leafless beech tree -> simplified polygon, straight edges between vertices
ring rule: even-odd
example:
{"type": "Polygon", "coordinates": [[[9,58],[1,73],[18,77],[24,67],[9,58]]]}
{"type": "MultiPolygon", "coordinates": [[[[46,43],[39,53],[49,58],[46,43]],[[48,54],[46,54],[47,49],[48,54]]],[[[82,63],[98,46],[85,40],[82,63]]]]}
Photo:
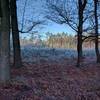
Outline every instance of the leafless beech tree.
{"type": "MultiPolygon", "coordinates": [[[[83,25],[87,20],[90,16],[87,16],[85,13],[86,8],[87,0],[46,0],[47,4],[47,7],[48,11],[46,15],[46,19],[47,18],[57,23],[62,24],[66,24],[74,30],[77,34],[77,41],[78,39],[77,47],[78,55],[77,66],[80,66],[80,62],[82,57],[82,45],[83,39],[82,41],[83,33],[83,32],[87,31],[87,28],[89,31],[89,26],[85,27],[82,27],[85,25],[83,25]]],[[[88,11],[88,15],[90,13],[92,13],[88,11]]]]}
{"type": "Polygon", "coordinates": [[[98,63],[100,63],[100,57],[99,48],[98,35],[99,35],[98,32],[98,12],[97,14],[98,6],[98,0],[94,0],[94,11],[95,23],[95,48],[97,60],[98,63]]]}
{"type": "Polygon", "coordinates": [[[24,27],[25,15],[25,14],[27,2],[29,0],[25,0],[25,3],[23,11],[22,21],[21,26],[21,30],[18,29],[18,22],[17,13],[17,9],[16,0],[10,0],[10,6],[11,10],[10,8],[11,14],[11,26],[12,32],[13,46],[13,50],[14,58],[13,56],[14,62],[13,66],[17,68],[20,68],[22,66],[21,53],[20,44],[20,40],[19,33],[28,33],[32,31],[33,29],[34,28],[39,25],[45,22],[43,21],[30,21],[30,25],[29,23],[28,26],[25,25],[24,27]],[[25,28],[27,27],[27,29],[25,28]]]}
{"type": "Polygon", "coordinates": [[[0,19],[1,19],[0,26],[0,82],[3,82],[4,83],[10,79],[10,21],[9,6],[9,0],[0,0],[0,16],[1,14],[0,19]]]}
{"type": "Polygon", "coordinates": [[[14,62],[13,66],[17,68],[23,67],[22,66],[21,53],[20,48],[20,44],[19,33],[18,24],[17,15],[17,11],[16,0],[10,0],[10,10],[11,14],[10,12],[11,16],[11,26],[12,32],[13,46],[13,53],[14,57],[13,58],[14,62]]]}

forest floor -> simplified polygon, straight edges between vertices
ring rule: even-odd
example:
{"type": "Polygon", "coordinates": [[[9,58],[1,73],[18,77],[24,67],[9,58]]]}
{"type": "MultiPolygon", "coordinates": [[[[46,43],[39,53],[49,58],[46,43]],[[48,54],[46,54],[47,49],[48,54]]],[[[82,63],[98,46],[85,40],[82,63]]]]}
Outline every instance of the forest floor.
{"type": "MultiPolygon", "coordinates": [[[[91,57],[92,58],[88,57],[84,58],[82,62],[81,67],[79,68],[76,67],[76,58],[70,59],[72,58],[62,58],[61,60],[57,60],[57,61],[43,59],[43,57],[39,58],[39,59],[37,63],[35,62],[25,62],[25,60],[23,60],[23,67],[18,69],[13,68],[11,71],[12,75],[11,80],[7,85],[1,86],[0,87],[0,100],[100,100],[100,64],[96,64],[95,58],[91,57]]],[[[36,57],[31,58],[34,59],[36,59],[36,57]]]]}

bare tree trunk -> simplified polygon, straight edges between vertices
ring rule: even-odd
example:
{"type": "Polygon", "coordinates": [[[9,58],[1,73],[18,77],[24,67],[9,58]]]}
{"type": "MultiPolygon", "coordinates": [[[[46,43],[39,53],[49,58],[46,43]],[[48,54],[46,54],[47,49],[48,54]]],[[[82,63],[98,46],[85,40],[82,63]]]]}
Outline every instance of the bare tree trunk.
{"type": "Polygon", "coordinates": [[[19,68],[22,66],[21,54],[20,47],[20,42],[19,35],[18,24],[17,17],[17,13],[16,0],[11,0],[11,4],[10,2],[11,6],[10,5],[11,9],[11,19],[12,33],[13,43],[13,47],[14,61],[14,67],[19,68]]]}
{"type": "Polygon", "coordinates": [[[78,8],[79,12],[78,10],[79,19],[78,30],[77,34],[78,38],[77,50],[78,54],[77,65],[78,68],[80,65],[80,63],[82,59],[83,54],[82,56],[82,46],[83,40],[82,40],[83,26],[83,13],[87,3],[87,0],[78,0],[79,10],[78,8]]]}
{"type": "Polygon", "coordinates": [[[79,13],[78,11],[79,18],[79,22],[77,36],[78,36],[78,40],[76,41],[78,41],[77,46],[78,57],[77,62],[77,67],[81,66],[80,65],[80,64],[82,57],[82,34],[83,30],[82,32],[83,26],[83,14],[82,5],[82,1],[80,0],[78,1],[79,7],[79,13]]]}
{"type": "Polygon", "coordinates": [[[1,30],[2,26],[1,22],[2,14],[1,1],[0,2],[0,58],[1,56],[1,30]]]}
{"type": "Polygon", "coordinates": [[[81,34],[78,34],[78,39],[77,48],[78,56],[77,63],[77,67],[80,67],[80,63],[82,58],[82,38],[81,34]]]}
{"type": "Polygon", "coordinates": [[[98,43],[99,45],[98,40],[98,22],[97,9],[97,5],[98,1],[97,3],[98,0],[94,0],[94,9],[95,21],[95,36],[96,34],[95,43],[95,50],[97,59],[97,63],[100,63],[100,57],[98,43]]]}
{"type": "Polygon", "coordinates": [[[0,82],[3,82],[4,83],[10,79],[10,22],[9,7],[9,0],[1,0],[0,4],[1,8],[1,12],[2,16],[1,21],[1,26],[0,24],[1,28],[1,32],[0,35],[1,33],[0,42],[0,49],[1,47],[0,52],[0,82]]]}

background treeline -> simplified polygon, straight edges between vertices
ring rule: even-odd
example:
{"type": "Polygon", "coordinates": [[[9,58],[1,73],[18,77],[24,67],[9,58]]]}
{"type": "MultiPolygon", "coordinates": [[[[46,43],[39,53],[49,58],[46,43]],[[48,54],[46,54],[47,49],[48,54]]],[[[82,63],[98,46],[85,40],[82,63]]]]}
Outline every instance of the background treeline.
{"type": "Polygon", "coordinates": [[[30,45],[28,44],[35,46],[47,47],[56,48],[76,48],[77,42],[76,38],[74,37],[76,36],[71,35],[67,35],[69,34],[62,32],[64,33],[55,33],[57,34],[49,33],[50,32],[46,33],[46,38],[45,36],[43,40],[43,37],[33,38],[35,37],[32,38],[31,36],[29,39],[25,38],[21,39],[21,43],[22,47],[24,45],[30,45]]]}
{"type": "MultiPolygon", "coordinates": [[[[25,46],[29,45],[37,47],[43,47],[58,48],[64,48],[73,49],[77,49],[77,36],[72,34],[65,33],[65,32],[53,34],[53,33],[48,32],[44,34],[47,36],[43,37],[42,36],[40,37],[38,32],[37,37],[37,39],[34,35],[33,33],[33,36],[28,37],[30,38],[25,37],[20,39],[21,45],[21,46],[25,46]]],[[[88,38],[84,41],[83,46],[84,49],[90,49],[88,48],[93,49],[94,48],[94,44],[95,40],[94,42],[93,38],[89,38],[88,40],[88,38]]]]}

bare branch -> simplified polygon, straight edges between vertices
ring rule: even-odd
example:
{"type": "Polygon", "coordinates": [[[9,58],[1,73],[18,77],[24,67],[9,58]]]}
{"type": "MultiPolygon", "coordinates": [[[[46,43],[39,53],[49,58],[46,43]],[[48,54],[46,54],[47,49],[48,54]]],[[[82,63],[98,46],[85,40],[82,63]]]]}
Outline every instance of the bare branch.
{"type": "Polygon", "coordinates": [[[47,15],[46,18],[57,23],[62,24],[66,24],[70,26],[73,30],[77,32],[77,23],[73,22],[75,21],[70,18],[72,17],[69,17],[66,10],[65,9],[65,5],[63,9],[63,7],[56,6],[58,5],[52,4],[50,1],[50,6],[49,4],[50,9],[54,11],[52,15],[47,15]]]}
{"type": "Polygon", "coordinates": [[[22,20],[21,31],[23,30],[24,26],[25,14],[27,2],[29,0],[25,0],[24,10],[23,11],[22,20]]]}
{"type": "Polygon", "coordinates": [[[83,0],[82,9],[84,10],[86,6],[87,2],[87,0],[83,0]]]}
{"type": "Polygon", "coordinates": [[[39,25],[44,23],[44,21],[35,21],[37,22],[32,22],[33,25],[29,27],[29,29],[25,31],[21,30],[19,30],[19,32],[24,33],[28,33],[33,30],[33,28],[39,25]]]}

